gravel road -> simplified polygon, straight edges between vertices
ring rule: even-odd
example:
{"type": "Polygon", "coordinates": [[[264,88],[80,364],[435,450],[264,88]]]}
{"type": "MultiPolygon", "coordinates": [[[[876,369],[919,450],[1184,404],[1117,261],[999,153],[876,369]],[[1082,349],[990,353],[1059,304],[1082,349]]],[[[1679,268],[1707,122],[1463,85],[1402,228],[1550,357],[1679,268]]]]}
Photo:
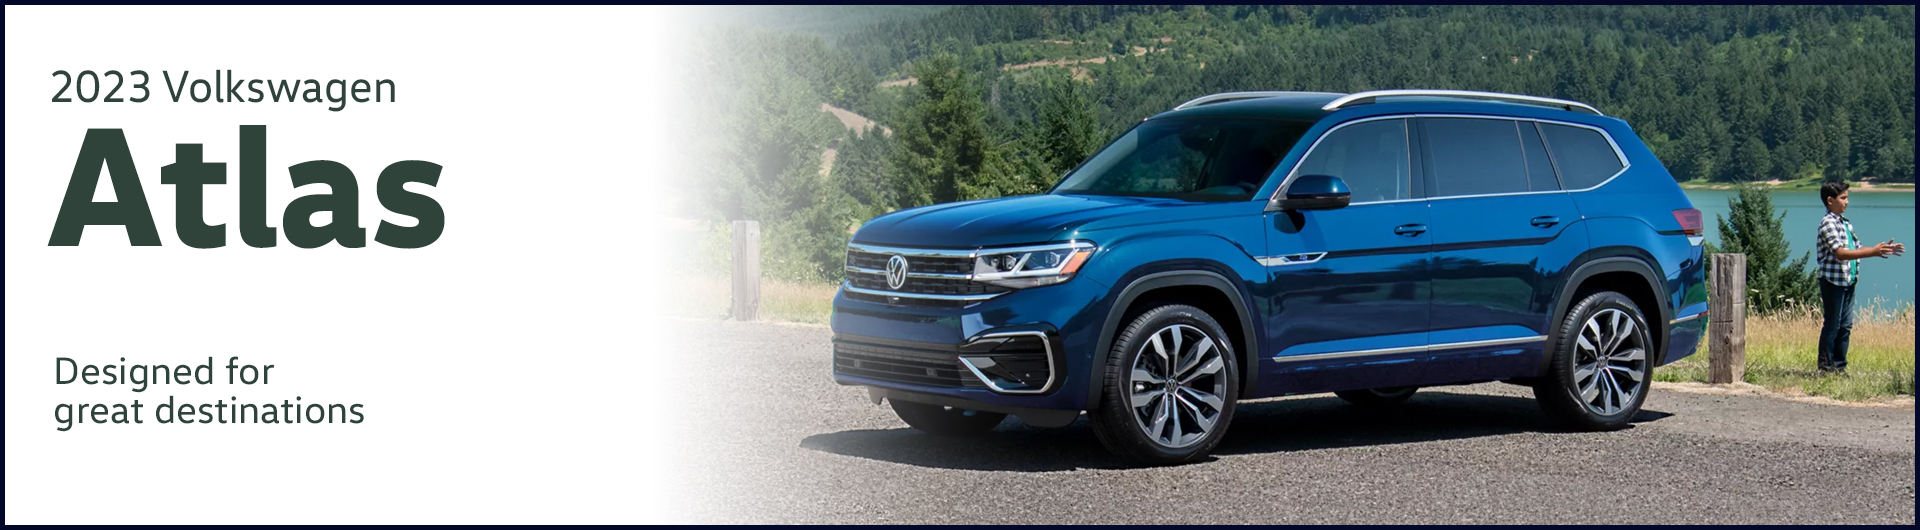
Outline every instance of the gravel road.
{"type": "Polygon", "coordinates": [[[1633,427],[1612,433],[1566,433],[1550,427],[1526,388],[1498,383],[1425,389],[1397,410],[1368,413],[1327,394],[1243,402],[1223,442],[1210,460],[1176,467],[1129,468],[1101,447],[1084,419],[1061,429],[1032,429],[1011,418],[988,437],[960,440],[933,438],[909,429],[884,406],[871,405],[863,388],[834,385],[829,374],[830,331],[825,326],[682,320],[680,351],[727,370],[701,384],[716,389],[685,405],[700,418],[675,437],[686,445],[676,452],[678,521],[714,523],[1111,523],[1178,524],[1274,523],[1807,524],[1846,523],[1914,524],[1914,409],[1812,404],[1759,396],[1698,394],[1656,388],[1633,427]]]}

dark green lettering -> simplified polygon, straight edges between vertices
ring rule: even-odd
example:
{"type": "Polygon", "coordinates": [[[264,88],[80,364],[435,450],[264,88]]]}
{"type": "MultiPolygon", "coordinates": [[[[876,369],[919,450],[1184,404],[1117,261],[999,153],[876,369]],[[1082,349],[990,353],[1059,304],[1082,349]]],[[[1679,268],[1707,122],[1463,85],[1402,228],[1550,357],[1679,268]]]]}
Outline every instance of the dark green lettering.
{"type": "Polygon", "coordinates": [[[202,144],[176,144],[176,157],[174,163],[162,167],[162,184],[176,185],[176,231],[183,243],[194,248],[217,248],[225,245],[225,225],[206,225],[203,218],[204,204],[204,184],[226,184],[226,164],[203,162],[202,144]]]}
{"type": "Polygon", "coordinates": [[[125,225],[132,246],[157,246],[161,244],[122,129],[89,129],[84,139],[48,246],[78,246],[85,226],[93,225],[125,225]],[[117,202],[95,203],[92,199],[103,166],[109,174],[117,202]]]}
{"type": "Polygon", "coordinates": [[[333,161],[317,160],[294,165],[289,168],[292,183],[296,188],[312,184],[326,184],[330,189],[328,193],[298,197],[289,203],[283,215],[283,223],[288,241],[299,248],[317,248],[335,240],[345,248],[360,248],[365,246],[365,229],[359,226],[357,183],[353,174],[346,166],[333,161]],[[311,215],[323,211],[332,212],[328,225],[318,227],[311,225],[311,215]]]}
{"type": "Polygon", "coordinates": [[[266,127],[262,125],[242,125],[240,133],[240,167],[239,171],[240,187],[240,230],[243,241],[248,245],[257,248],[269,248],[277,245],[276,229],[266,225],[266,127]]]}
{"type": "Polygon", "coordinates": [[[435,186],[442,169],[440,165],[425,161],[409,160],[393,163],[383,170],[377,182],[377,195],[383,207],[392,212],[413,217],[418,221],[414,227],[405,227],[382,221],[375,236],[376,242],[398,248],[420,248],[432,243],[443,233],[445,218],[443,208],[431,197],[406,191],[403,187],[407,182],[418,182],[430,186],[435,186]]]}

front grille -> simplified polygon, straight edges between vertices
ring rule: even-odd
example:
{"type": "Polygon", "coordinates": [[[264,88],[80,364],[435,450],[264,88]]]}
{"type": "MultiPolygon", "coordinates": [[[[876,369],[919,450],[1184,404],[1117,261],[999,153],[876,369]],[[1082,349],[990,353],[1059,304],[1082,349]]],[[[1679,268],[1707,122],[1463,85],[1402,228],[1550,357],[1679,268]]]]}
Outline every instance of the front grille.
{"type": "MultiPolygon", "coordinates": [[[[987,295],[1008,292],[1008,288],[977,282],[962,278],[930,278],[909,276],[899,289],[889,287],[885,272],[888,261],[894,254],[848,250],[846,259],[848,284],[857,288],[903,294],[896,303],[883,296],[861,295],[858,299],[890,303],[950,307],[963,306],[977,301],[946,301],[922,299],[914,300],[910,295],[987,295]]],[[[974,260],[966,257],[933,257],[911,256],[907,258],[909,274],[972,274],[974,260]]]]}
{"type": "Polygon", "coordinates": [[[834,340],[833,365],[835,373],[859,376],[888,381],[928,386],[954,388],[980,386],[977,379],[968,374],[960,364],[956,353],[916,349],[834,340]],[[966,384],[970,379],[974,384],[966,384]]]}
{"type": "MultiPolygon", "coordinates": [[[[910,273],[969,274],[973,272],[973,259],[965,257],[908,257],[910,273]]],[[[890,254],[865,252],[849,250],[846,265],[863,269],[885,271],[890,254]]]]}

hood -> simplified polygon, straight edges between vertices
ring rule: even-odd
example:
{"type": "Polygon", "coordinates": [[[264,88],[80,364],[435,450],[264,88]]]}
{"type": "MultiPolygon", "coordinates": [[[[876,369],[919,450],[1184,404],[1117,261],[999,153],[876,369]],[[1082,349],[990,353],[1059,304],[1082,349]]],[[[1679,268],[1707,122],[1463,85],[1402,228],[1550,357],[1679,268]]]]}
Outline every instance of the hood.
{"type": "Polygon", "coordinates": [[[897,211],[876,218],[863,225],[852,238],[856,242],[880,245],[943,248],[964,248],[1042,243],[1066,237],[1068,233],[1092,222],[1183,207],[1220,204],[1165,198],[1045,194],[939,204],[897,211]]]}

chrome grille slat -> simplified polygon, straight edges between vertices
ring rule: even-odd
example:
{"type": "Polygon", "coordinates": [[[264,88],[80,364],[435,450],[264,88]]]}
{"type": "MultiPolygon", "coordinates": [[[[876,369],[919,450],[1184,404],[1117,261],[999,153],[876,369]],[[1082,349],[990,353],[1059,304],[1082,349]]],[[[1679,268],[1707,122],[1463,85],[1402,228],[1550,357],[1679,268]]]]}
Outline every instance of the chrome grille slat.
{"type": "Polygon", "coordinates": [[[1007,288],[972,280],[974,261],[971,251],[882,247],[855,244],[849,246],[845,259],[846,283],[851,297],[865,300],[906,305],[942,306],[949,307],[974,303],[1011,291],[1007,288]],[[886,275],[887,261],[897,254],[907,258],[906,281],[897,289],[890,287],[886,275]]]}
{"type": "MultiPolygon", "coordinates": [[[[932,273],[924,272],[909,272],[907,277],[914,278],[934,278],[947,279],[970,280],[971,274],[932,273]]],[[[845,271],[855,273],[885,276],[886,270],[875,270],[848,266],[845,271]]]]}

